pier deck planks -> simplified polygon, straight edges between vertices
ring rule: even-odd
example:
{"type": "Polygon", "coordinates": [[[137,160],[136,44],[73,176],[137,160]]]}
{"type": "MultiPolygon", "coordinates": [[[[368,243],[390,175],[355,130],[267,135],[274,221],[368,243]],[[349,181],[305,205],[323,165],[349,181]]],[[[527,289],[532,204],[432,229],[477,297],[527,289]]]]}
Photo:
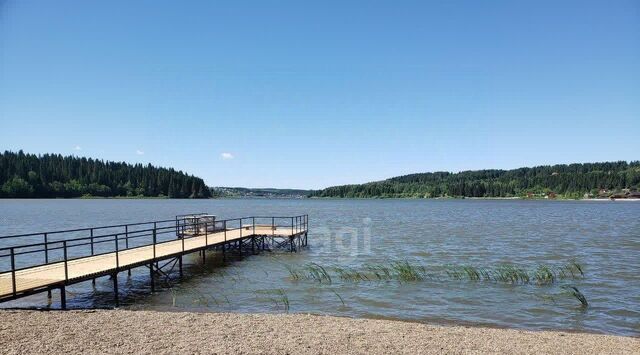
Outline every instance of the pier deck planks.
{"type": "MultiPolygon", "coordinates": [[[[92,275],[125,268],[132,265],[150,263],[159,258],[183,254],[189,251],[195,251],[204,247],[225,243],[225,231],[219,231],[214,233],[203,234],[198,236],[185,238],[183,251],[183,240],[179,239],[156,244],[155,259],[152,245],[145,246],[119,251],[116,265],[116,252],[109,253],[97,256],[91,256],[75,259],[67,262],[68,280],[87,278],[92,275]]],[[[65,282],[65,267],[64,262],[59,262],[16,271],[16,289],[18,293],[27,290],[60,284],[65,282]]],[[[271,226],[255,225],[255,234],[252,225],[226,231],[226,242],[247,238],[251,236],[274,235],[280,237],[291,237],[301,232],[292,231],[291,227],[278,227],[274,230],[271,226]]],[[[12,277],[10,272],[0,274],[0,297],[13,294],[12,277]]]]}

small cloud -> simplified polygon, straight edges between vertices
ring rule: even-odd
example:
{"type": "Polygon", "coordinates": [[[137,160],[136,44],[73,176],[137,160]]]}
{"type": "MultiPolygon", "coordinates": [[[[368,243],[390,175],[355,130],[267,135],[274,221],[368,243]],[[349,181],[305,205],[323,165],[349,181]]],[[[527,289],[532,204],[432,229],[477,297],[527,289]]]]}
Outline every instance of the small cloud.
{"type": "Polygon", "coordinates": [[[144,151],[140,150],[136,150],[136,154],[139,155],[144,155],[145,153],[144,151]]]}
{"type": "Polygon", "coordinates": [[[234,159],[234,155],[232,153],[224,152],[220,155],[223,160],[229,160],[234,159]]]}
{"type": "Polygon", "coordinates": [[[76,145],[73,149],[77,151],[81,151],[83,149],[78,145],[76,145]]]}

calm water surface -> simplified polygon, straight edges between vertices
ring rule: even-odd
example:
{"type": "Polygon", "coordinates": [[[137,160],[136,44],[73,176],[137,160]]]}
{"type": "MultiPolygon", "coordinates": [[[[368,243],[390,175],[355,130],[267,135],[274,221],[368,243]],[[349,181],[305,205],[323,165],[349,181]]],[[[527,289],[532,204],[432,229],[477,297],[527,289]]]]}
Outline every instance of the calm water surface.
{"type": "MultiPolygon", "coordinates": [[[[174,218],[176,214],[206,211],[224,218],[254,215],[287,215],[310,214],[309,247],[298,253],[276,252],[234,259],[224,263],[214,251],[210,253],[205,265],[194,255],[186,258],[187,270],[182,282],[174,272],[172,281],[152,296],[149,292],[148,270],[136,270],[131,277],[121,276],[121,300],[126,308],[139,309],[244,312],[285,312],[283,293],[289,301],[289,311],[357,317],[384,318],[443,323],[468,323],[531,329],[558,329],[640,336],[640,203],[629,202],[442,200],[69,200],[0,200],[0,235],[174,218]],[[331,284],[291,279],[285,265],[303,265],[312,262],[325,266],[361,267],[373,263],[385,263],[391,260],[407,260],[435,269],[450,264],[465,264],[488,268],[511,262],[531,269],[542,263],[558,265],[575,260],[584,266],[586,278],[561,282],[577,287],[588,299],[590,308],[582,309],[576,300],[564,294],[560,286],[511,285],[488,282],[438,280],[401,283],[371,281],[353,282],[334,279],[331,284]]],[[[94,289],[89,281],[69,287],[68,305],[75,308],[112,306],[113,297],[110,279],[101,278],[94,289]]],[[[45,295],[36,295],[1,305],[5,307],[48,307],[45,295]]],[[[56,294],[50,307],[59,306],[56,294]]]]}

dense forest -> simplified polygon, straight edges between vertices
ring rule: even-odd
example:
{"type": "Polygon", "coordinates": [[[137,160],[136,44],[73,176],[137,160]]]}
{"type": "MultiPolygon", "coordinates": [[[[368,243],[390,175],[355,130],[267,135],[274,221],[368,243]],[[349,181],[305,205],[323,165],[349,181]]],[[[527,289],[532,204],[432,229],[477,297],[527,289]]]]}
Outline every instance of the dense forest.
{"type": "Polygon", "coordinates": [[[312,192],[312,190],[290,189],[264,188],[254,188],[232,187],[212,187],[211,192],[214,197],[231,197],[264,198],[307,198],[312,192]]]}
{"type": "Polygon", "coordinates": [[[21,198],[67,198],[88,196],[101,197],[158,197],[181,198],[207,198],[212,195],[202,179],[172,169],[160,168],[149,165],[123,163],[52,154],[39,155],[5,151],[0,157],[0,197],[21,198]]]}
{"type": "Polygon", "coordinates": [[[612,194],[627,189],[634,191],[640,187],[640,161],[627,162],[626,161],[544,166],[506,170],[489,170],[465,171],[457,173],[440,172],[412,174],[364,184],[336,186],[313,192],[311,197],[403,197],[424,198],[447,197],[542,197],[581,198],[585,196],[594,197],[607,197],[612,194]]]}

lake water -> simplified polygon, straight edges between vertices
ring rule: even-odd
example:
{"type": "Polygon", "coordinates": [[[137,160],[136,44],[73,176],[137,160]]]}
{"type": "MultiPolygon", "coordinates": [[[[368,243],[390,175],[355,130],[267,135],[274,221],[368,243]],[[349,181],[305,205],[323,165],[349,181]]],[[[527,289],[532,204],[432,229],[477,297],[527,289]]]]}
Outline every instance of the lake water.
{"type": "MultiPolygon", "coordinates": [[[[241,200],[0,200],[0,235],[115,224],[173,218],[178,213],[209,212],[223,218],[257,215],[291,215],[308,214],[310,220],[309,247],[297,253],[277,251],[223,261],[216,252],[209,252],[205,266],[195,254],[186,258],[185,276],[181,281],[174,271],[171,282],[150,295],[147,269],[135,270],[131,277],[120,274],[121,307],[133,309],[176,310],[223,312],[298,312],[357,317],[398,319],[422,322],[475,324],[530,329],[557,329],[640,336],[640,203],[565,201],[463,200],[241,200]],[[585,278],[561,280],[554,285],[518,284],[490,281],[457,280],[446,275],[417,281],[377,280],[343,280],[333,274],[331,283],[306,279],[294,280],[285,265],[303,267],[312,262],[332,271],[336,266],[360,270],[371,264],[388,264],[395,261],[404,261],[440,272],[448,265],[469,265],[492,268],[505,264],[516,264],[526,269],[534,269],[540,264],[561,265],[575,260],[584,267],[585,278]],[[576,286],[588,299],[589,307],[584,308],[563,286],[576,286]]],[[[112,282],[106,277],[98,280],[95,289],[89,281],[69,287],[67,301],[70,308],[109,307],[113,305],[112,282]]],[[[48,307],[46,296],[41,294],[0,305],[4,307],[48,307]]],[[[52,308],[58,307],[58,295],[54,292],[52,308]]]]}

